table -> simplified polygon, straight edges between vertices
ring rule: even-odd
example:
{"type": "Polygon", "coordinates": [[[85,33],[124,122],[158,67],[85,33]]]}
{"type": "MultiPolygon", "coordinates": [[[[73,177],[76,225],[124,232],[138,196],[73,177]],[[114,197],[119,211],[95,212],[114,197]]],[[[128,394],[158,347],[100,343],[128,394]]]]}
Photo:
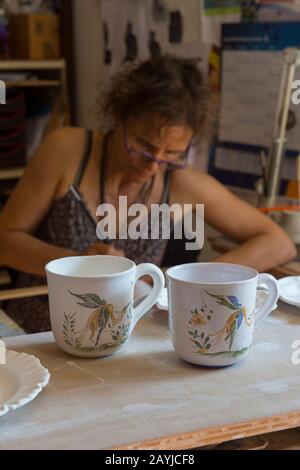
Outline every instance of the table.
{"type": "Polygon", "coordinates": [[[0,418],[0,449],[185,449],[215,444],[247,436],[252,436],[300,426],[300,366],[292,363],[292,343],[300,337],[300,310],[279,302],[278,309],[255,331],[255,341],[249,358],[241,364],[227,368],[215,369],[205,369],[181,361],[172,349],[165,312],[151,311],[139,322],[130,341],[117,353],[109,357],[97,359],[81,359],[67,355],[58,349],[50,332],[5,339],[8,348],[36,355],[50,371],[51,377],[49,384],[31,403],[0,418]]]}

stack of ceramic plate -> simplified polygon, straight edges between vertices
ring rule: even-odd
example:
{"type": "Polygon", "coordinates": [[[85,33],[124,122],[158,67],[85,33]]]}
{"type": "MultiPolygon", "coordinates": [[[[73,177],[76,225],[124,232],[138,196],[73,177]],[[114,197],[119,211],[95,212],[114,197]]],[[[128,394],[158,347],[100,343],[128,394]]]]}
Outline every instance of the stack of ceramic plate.
{"type": "Polygon", "coordinates": [[[0,416],[5,414],[9,411],[20,407],[26,404],[35,398],[48,383],[50,376],[49,371],[42,366],[39,360],[35,356],[8,350],[6,353],[6,362],[4,365],[0,365],[0,416]]]}

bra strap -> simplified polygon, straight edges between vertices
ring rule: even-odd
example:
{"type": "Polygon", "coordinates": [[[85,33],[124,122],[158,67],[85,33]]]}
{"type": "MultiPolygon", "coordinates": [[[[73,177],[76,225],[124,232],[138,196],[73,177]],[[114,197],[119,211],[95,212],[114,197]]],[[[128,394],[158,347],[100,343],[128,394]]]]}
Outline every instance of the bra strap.
{"type": "Polygon", "coordinates": [[[171,172],[168,170],[166,170],[164,178],[164,186],[162,198],[162,203],[169,203],[170,184],[171,176],[171,172]]]}
{"type": "Polygon", "coordinates": [[[90,130],[86,130],[85,135],[85,146],[81,161],[76,174],[73,184],[74,187],[77,188],[79,187],[82,179],[88,162],[91,154],[93,141],[93,132],[90,130]]]}

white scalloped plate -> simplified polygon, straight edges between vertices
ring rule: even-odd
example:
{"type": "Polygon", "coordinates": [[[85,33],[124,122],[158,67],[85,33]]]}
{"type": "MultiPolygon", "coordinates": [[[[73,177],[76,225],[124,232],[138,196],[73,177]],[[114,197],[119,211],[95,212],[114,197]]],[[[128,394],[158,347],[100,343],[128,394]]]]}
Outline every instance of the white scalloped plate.
{"type": "Polygon", "coordinates": [[[287,276],[289,277],[282,278],[278,281],[279,291],[279,299],[286,303],[294,306],[300,308],[300,276],[287,276]]]}
{"type": "Polygon", "coordinates": [[[6,365],[0,365],[0,416],[5,415],[8,411],[16,409],[26,404],[35,398],[48,383],[50,376],[49,371],[41,365],[40,361],[35,356],[24,353],[20,353],[10,350],[6,350],[6,365]]]}

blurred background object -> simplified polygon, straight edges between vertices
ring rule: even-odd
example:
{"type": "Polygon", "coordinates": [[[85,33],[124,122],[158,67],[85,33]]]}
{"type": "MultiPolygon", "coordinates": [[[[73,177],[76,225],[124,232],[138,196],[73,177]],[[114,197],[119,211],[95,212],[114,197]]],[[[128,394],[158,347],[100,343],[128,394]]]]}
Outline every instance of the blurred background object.
{"type": "Polygon", "coordinates": [[[25,108],[25,95],[21,90],[9,89],[7,92],[6,104],[0,106],[0,168],[8,168],[25,165],[26,160],[25,131],[25,117],[26,113],[25,108]]]}
{"type": "Polygon", "coordinates": [[[241,21],[244,22],[249,22],[256,21],[257,19],[258,11],[258,7],[259,1],[257,0],[241,0],[241,21]]]}
{"type": "Polygon", "coordinates": [[[6,11],[9,15],[14,15],[24,13],[22,14],[27,14],[39,11],[40,8],[43,2],[43,0],[3,0],[3,6],[6,11]]]}
{"type": "Polygon", "coordinates": [[[59,16],[55,14],[41,14],[36,13],[32,14],[24,14],[12,15],[9,22],[11,46],[11,54],[14,59],[42,60],[57,59],[61,57],[60,34],[60,23],[59,16]]]}
{"type": "MultiPolygon", "coordinates": [[[[72,8],[72,1],[66,0],[63,6],[61,0],[45,1],[40,0],[32,1],[18,1],[0,0],[0,80],[5,82],[7,93],[7,105],[0,105],[0,208],[5,202],[23,173],[26,164],[49,131],[70,123],[71,115],[69,104],[74,82],[74,74],[68,79],[67,70],[72,74],[73,57],[72,8]]],[[[72,100],[74,106],[74,96],[72,100]]]]}
{"type": "Polygon", "coordinates": [[[9,41],[8,22],[8,18],[2,3],[0,0],[0,61],[9,57],[9,41]]]}

